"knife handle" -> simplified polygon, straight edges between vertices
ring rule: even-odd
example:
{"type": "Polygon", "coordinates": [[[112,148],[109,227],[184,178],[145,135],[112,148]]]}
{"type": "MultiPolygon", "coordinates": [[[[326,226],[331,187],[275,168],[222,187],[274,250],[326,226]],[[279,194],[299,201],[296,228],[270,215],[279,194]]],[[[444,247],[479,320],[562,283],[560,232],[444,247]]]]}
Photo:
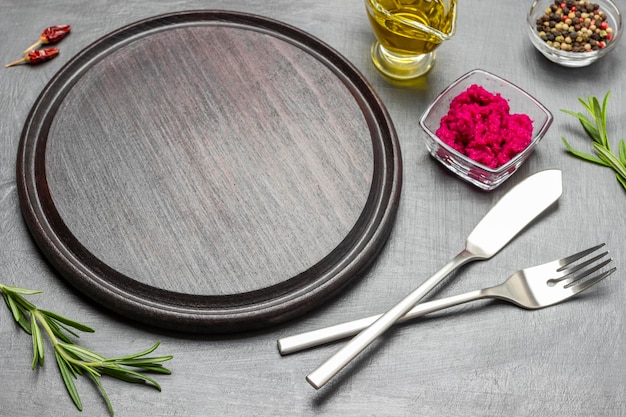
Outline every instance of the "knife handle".
{"type": "Polygon", "coordinates": [[[436,273],[365,329],[352,339],[331,357],[306,377],[307,382],[316,389],[323,387],[327,382],[359,354],[418,303],[422,298],[448,275],[467,262],[484,258],[474,254],[466,249],[464,249],[436,273]]]}

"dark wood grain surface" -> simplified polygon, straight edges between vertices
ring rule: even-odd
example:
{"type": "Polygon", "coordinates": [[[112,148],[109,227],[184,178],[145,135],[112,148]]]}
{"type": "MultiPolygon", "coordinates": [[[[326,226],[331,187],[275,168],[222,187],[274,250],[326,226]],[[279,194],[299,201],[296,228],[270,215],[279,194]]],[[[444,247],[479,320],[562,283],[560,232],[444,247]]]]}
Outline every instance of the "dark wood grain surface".
{"type": "Polygon", "coordinates": [[[383,246],[393,225],[401,190],[401,156],[395,131],[385,108],[359,73],[336,52],[304,32],[272,20],[249,14],[203,11],[168,14],[137,22],[102,38],[77,56],[45,89],[27,122],[19,151],[18,184],[27,223],[45,254],[67,279],[94,300],[147,324],[174,329],[213,333],[258,328],[294,317],[331,298],[370,265],[383,246]]]}
{"type": "MultiPolygon", "coordinates": [[[[623,38],[611,55],[585,69],[566,69],[546,61],[527,40],[525,14],[531,1],[460,2],[456,37],[440,47],[434,68],[423,80],[412,85],[396,85],[380,77],[369,60],[372,33],[361,0],[308,2],[236,0],[182,1],[106,0],[99,2],[6,0],[0,3],[0,57],[5,63],[17,59],[47,25],[71,23],[74,31],[60,44],[61,56],[43,66],[1,69],[0,88],[0,282],[43,290],[31,299],[41,306],[87,323],[98,331],[81,337],[80,343],[111,357],[141,350],[160,340],[159,354],[173,354],[172,375],[159,377],[163,392],[103,378],[118,416],[375,416],[482,416],[621,417],[626,415],[626,358],[624,257],[626,195],[610,170],[574,159],[563,150],[562,135],[579,149],[591,149],[577,122],[559,109],[581,111],[576,98],[591,95],[602,97],[610,89],[608,135],[616,141],[626,132],[626,43],[623,38]],[[201,8],[234,10],[275,18],[316,36],[346,57],[367,79],[387,107],[397,131],[403,159],[402,195],[391,237],[370,270],[330,302],[287,322],[266,329],[229,336],[191,336],[142,325],[102,307],[78,291],[46,260],[22,219],[16,182],[16,162],[21,132],[34,102],[54,75],[85,47],[124,25],[159,14],[201,8]],[[431,297],[448,296],[496,284],[518,269],[546,262],[605,241],[619,271],[606,281],[569,302],[539,311],[527,311],[497,302],[479,302],[436,314],[392,331],[321,391],[314,391],[303,378],[337,350],[336,344],[286,357],[278,355],[275,340],[288,335],[383,312],[447,262],[462,248],[466,236],[501,195],[527,176],[552,167],[563,171],[564,194],[556,205],[491,260],[469,265],[439,286],[431,297]],[[521,169],[497,190],[484,193],[450,175],[428,156],[418,124],[419,117],[436,95],[458,77],[478,67],[508,79],[539,99],[556,117],[545,138],[521,169]]],[[[105,416],[108,412],[95,387],[86,380],[77,382],[84,404],[84,412],[76,411],[63,387],[50,350],[44,368],[31,372],[30,338],[14,325],[8,310],[0,308],[0,414],[8,416],[105,416]]],[[[132,202],[101,202],[136,210],[132,202]]],[[[119,128],[112,121],[96,116],[117,132],[119,128]]],[[[124,65],[142,60],[127,56],[124,65]]],[[[125,262],[111,255],[118,268],[125,262]]],[[[159,140],[176,139],[165,134],[159,140]]]]}

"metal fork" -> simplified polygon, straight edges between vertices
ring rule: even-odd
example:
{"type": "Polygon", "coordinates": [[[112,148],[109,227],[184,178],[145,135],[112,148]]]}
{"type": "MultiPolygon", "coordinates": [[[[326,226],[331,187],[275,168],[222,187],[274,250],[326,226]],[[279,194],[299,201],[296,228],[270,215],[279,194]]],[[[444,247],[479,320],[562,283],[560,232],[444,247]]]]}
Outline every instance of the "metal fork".
{"type": "MultiPolygon", "coordinates": [[[[442,299],[419,304],[402,317],[399,322],[404,322],[437,311],[468,302],[483,299],[498,299],[510,302],[520,307],[528,309],[537,309],[547,307],[564,301],[596,284],[613,273],[617,269],[614,267],[591,277],[591,275],[608,265],[613,260],[609,258],[597,263],[609,253],[606,251],[580,263],[573,264],[606,245],[603,243],[564,258],[515,272],[504,282],[498,285],[442,299]]],[[[377,315],[358,320],[279,339],[278,348],[281,355],[285,355],[354,335],[375,322],[381,315],[377,315]]]]}

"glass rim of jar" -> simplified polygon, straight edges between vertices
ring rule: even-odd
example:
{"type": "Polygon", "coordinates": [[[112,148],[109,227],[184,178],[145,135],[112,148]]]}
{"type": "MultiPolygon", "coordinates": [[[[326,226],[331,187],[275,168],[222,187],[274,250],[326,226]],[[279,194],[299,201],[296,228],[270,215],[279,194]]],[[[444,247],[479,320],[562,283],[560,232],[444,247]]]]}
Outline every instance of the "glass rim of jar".
{"type": "Polygon", "coordinates": [[[374,8],[379,12],[383,14],[390,19],[400,24],[415,28],[437,37],[444,41],[450,39],[455,35],[456,29],[456,1],[452,1],[452,7],[449,12],[453,14],[452,23],[449,32],[443,32],[421,23],[397,17],[385,8],[376,0],[365,0],[368,6],[368,12],[373,13],[372,7],[374,8]]]}

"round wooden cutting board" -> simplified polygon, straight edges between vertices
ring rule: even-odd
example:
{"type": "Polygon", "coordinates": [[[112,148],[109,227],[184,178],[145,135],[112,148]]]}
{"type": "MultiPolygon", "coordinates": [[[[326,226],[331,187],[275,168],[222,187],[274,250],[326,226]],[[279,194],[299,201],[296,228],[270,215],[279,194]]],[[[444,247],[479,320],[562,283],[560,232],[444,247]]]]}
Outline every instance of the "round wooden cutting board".
{"type": "Polygon", "coordinates": [[[192,11],[159,16],[134,23],[102,38],[72,59],[48,84],[33,107],[23,131],[18,156],[18,185],[23,214],[36,242],[60,274],[91,299],[123,315],[154,326],[183,331],[212,333],[242,331],[266,326],[298,316],[334,296],[374,260],[392,228],[401,191],[401,156],[395,132],[384,106],[358,71],[330,47],[296,28],[263,17],[224,11],[192,11]]]}

